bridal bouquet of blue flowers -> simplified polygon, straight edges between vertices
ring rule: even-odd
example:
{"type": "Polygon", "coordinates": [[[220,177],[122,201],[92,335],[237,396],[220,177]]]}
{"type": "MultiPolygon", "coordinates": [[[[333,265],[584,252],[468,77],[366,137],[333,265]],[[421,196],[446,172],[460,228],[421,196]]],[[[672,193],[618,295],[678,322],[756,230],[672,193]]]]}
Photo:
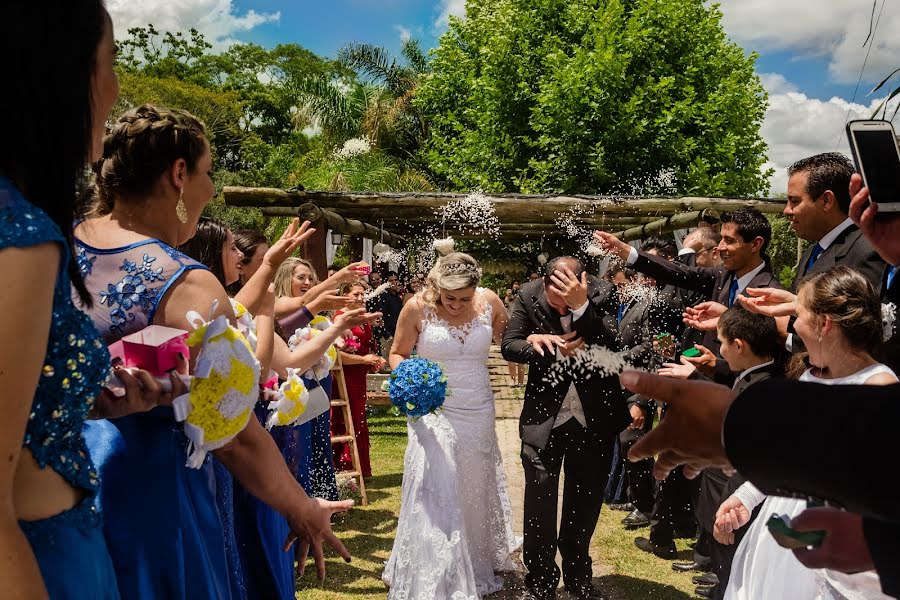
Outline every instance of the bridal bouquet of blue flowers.
{"type": "Polygon", "coordinates": [[[420,357],[415,357],[402,361],[392,372],[388,381],[388,391],[392,404],[402,413],[415,419],[430,413],[436,412],[443,404],[445,398],[448,394],[447,385],[447,379],[439,363],[420,357]]]}

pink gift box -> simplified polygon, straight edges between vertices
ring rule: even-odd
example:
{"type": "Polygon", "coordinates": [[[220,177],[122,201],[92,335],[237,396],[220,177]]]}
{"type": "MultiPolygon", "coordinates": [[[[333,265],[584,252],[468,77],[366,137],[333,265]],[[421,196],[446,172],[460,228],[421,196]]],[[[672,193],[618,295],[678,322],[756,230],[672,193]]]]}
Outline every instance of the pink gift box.
{"type": "Polygon", "coordinates": [[[150,325],[144,329],[124,337],[109,346],[110,357],[121,359],[123,366],[143,369],[158,377],[166,376],[168,372],[177,367],[179,353],[187,359],[189,355],[189,350],[186,342],[188,335],[188,331],[157,325],[150,325]]]}

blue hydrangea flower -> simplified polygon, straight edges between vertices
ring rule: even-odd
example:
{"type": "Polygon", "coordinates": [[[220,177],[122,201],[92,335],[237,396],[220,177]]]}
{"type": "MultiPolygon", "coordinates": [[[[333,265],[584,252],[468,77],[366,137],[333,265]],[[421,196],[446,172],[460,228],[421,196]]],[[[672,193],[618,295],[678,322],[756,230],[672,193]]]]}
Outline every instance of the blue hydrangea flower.
{"type": "Polygon", "coordinates": [[[447,394],[447,380],[439,364],[427,359],[417,357],[402,361],[391,374],[388,386],[388,391],[393,405],[402,413],[414,418],[418,418],[427,414],[436,412],[442,405],[447,394]]]}

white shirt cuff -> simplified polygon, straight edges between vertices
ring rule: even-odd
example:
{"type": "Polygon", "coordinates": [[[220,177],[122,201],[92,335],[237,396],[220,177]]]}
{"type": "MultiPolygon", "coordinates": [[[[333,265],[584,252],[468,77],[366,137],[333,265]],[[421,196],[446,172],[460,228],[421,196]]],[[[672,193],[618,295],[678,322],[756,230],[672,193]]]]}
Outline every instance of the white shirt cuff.
{"type": "Polygon", "coordinates": [[[581,305],[578,309],[572,310],[572,318],[573,322],[583,316],[587,309],[589,305],[589,301],[585,301],[583,305],[581,305]]]}
{"type": "Polygon", "coordinates": [[[793,335],[792,333],[788,333],[785,343],[785,347],[788,352],[792,352],[794,351],[793,344],[793,335]]]}
{"type": "Polygon", "coordinates": [[[639,255],[637,249],[632,246],[629,251],[629,254],[626,260],[626,264],[633,265],[637,260],[639,255]]]}
{"type": "Polygon", "coordinates": [[[766,495],[763,493],[750,482],[749,481],[742,484],[731,496],[738,498],[747,510],[751,512],[766,499],[766,495]]]}

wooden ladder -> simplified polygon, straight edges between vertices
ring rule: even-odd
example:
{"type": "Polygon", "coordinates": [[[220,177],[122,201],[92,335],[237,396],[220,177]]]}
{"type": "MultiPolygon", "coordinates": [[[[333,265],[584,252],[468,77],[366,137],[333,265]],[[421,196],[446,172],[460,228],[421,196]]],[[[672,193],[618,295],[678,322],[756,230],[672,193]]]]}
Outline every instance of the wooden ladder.
{"type": "Polygon", "coordinates": [[[344,373],[339,352],[337,359],[331,371],[338,394],[338,398],[331,400],[331,407],[340,407],[342,411],[346,433],[345,435],[331,437],[331,444],[350,443],[353,471],[338,472],[339,475],[357,478],[359,485],[359,490],[362,507],[368,504],[364,478],[361,471],[361,466],[356,439],[344,373]]]}

